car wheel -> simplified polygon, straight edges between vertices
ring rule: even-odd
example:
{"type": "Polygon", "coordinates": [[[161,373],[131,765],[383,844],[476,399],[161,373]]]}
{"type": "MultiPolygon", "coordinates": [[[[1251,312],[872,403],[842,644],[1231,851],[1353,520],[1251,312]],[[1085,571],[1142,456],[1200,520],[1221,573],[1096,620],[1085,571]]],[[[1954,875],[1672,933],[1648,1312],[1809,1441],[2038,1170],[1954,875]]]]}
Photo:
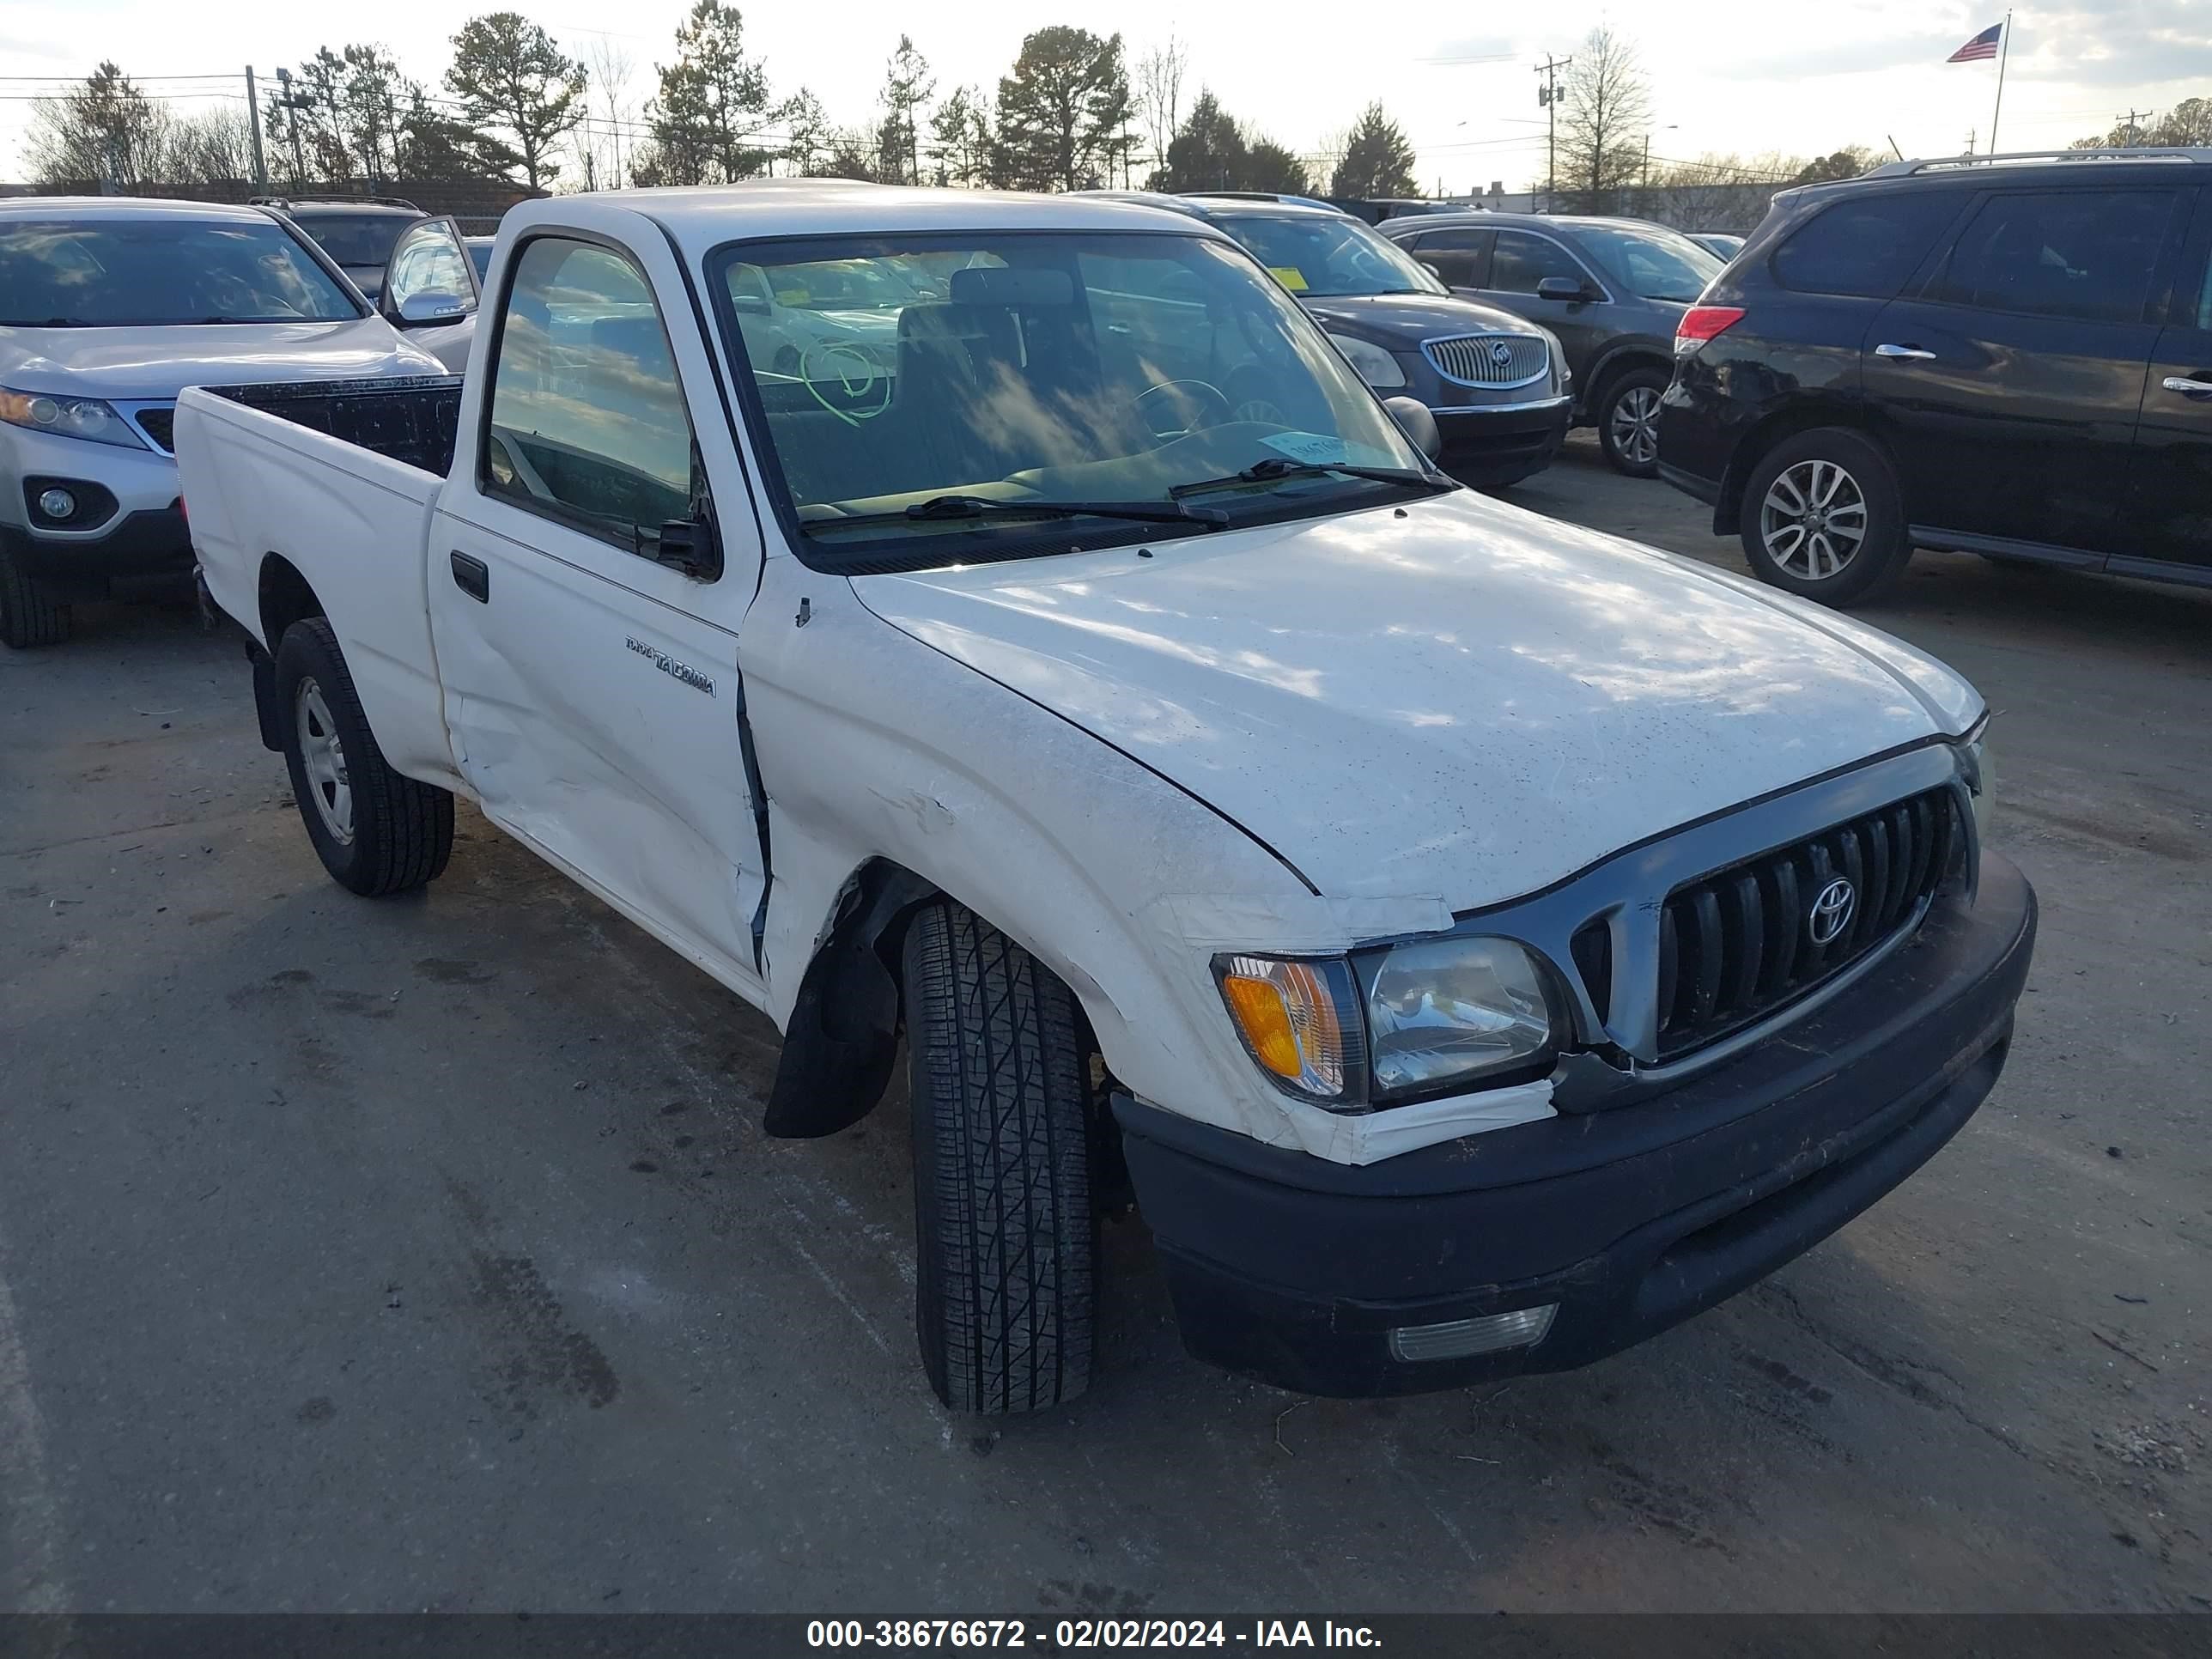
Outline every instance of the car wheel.
{"type": "Polygon", "coordinates": [[[283,635],[276,658],[274,683],[285,724],[284,750],[298,808],[325,869],[342,885],[363,896],[379,896],[419,889],[443,872],[450,854],[455,825],[451,793],[399,775],[389,767],[375,741],[332,629],[318,617],[296,623],[283,635]]]}
{"type": "Polygon", "coordinates": [[[1609,465],[1627,476],[1647,478],[1656,476],[1661,401],[1670,378],[1666,370],[1652,368],[1628,369],[1608,385],[1601,401],[1596,420],[1601,447],[1609,465]]]}
{"type": "Polygon", "coordinates": [[[916,1319],[924,1368],[939,1399],[954,1410],[996,1414],[1040,1410],[1076,1398],[1087,1384],[1092,1346],[1094,1233],[1089,1180],[1087,1064],[1073,998],[1067,987],[1020,946],[966,908],[947,902],[920,911],[910,923],[903,949],[917,1237],[916,1319]]]}
{"type": "Polygon", "coordinates": [[[1776,447],[1754,470],[1745,489],[1740,530],[1751,568],[1761,580],[1797,595],[1832,605],[1847,605],[1875,596],[1894,581],[1910,557],[1900,495],[1888,457],[1875,442],[1857,432],[1825,428],[1800,434],[1776,447]]]}
{"type": "Polygon", "coordinates": [[[11,648],[26,649],[62,643],[69,638],[71,629],[71,607],[53,600],[36,580],[21,571],[9,551],[0,546],[0,641],[11,648]]]}

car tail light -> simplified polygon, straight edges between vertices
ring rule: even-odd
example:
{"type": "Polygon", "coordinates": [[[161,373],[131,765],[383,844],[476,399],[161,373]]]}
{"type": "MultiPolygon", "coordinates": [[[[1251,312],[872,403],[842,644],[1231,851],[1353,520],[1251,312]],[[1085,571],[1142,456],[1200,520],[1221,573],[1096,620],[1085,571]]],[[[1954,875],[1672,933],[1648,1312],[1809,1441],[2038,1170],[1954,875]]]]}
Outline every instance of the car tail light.
{"type": "Polygon", "coordinates": [[[1742,307],[1698,305],[1686,311],[1678,325],[1675,338],[1675,348],[1678,353],[1694,349],[1717,337],[1736,323],[1746,314],[1742,307]]]}

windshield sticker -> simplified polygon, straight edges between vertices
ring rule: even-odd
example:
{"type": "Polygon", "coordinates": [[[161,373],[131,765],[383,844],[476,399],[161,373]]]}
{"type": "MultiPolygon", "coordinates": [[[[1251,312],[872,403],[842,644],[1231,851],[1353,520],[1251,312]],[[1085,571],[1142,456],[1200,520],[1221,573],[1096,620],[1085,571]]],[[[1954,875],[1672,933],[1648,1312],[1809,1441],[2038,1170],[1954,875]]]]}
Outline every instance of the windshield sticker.
{"type": "Polygon", "coordinates": [[[1293,430],[1259,438],[1259,442],[1292,459],[1312,465],[1344,464],[1348,459],[1347,446],[1341,437],[1293,430]]]}
{"type": "Polygon", "coordinates": [[[775,296],[777,301],[787,306],[798,307],[805,305],[810,296],[808,289],[801,288],[777,290],[775,296]]]}
{"type": "Polygon", "coordinates": [[[1286,289],[1293,293],[1300,293],[1308,290],[1309,284],[1300,268],[1294,266],[1269,267],[1270,274],[1286,289]]]}

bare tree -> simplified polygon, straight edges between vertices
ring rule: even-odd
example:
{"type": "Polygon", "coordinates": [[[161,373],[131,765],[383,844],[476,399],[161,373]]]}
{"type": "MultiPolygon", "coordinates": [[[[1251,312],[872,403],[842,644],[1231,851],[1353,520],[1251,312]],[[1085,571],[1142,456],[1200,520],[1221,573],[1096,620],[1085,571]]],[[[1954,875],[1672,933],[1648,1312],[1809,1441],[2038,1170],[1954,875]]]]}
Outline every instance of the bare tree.
{"type": "Polygon", "coordinates": [[[1164,46],[1150,48],[1136,64],[1136,100],[1152,143],[1152,160],[1155,167],[1164,167],[1168,149],[1181,127],[1180,96],[1188,63],[1187,49],[1171,34],[1164,46]]]}
{"type": "Polygon", "coordinates": [[[637,111],[629,88],[635,69],[632,58],[607,34],[594,35],[586,55],[592,113],[587,116],[576,140],[588,188],[620,189],[629,182],[630,133],[636,125],[637,111]]]}
{"type": "Polygon", "coordinates": [[[1602,26],[1593,29],[1577,51],[1561,93],[1566,106],[1559,137],[1559,182],[1583,211],[1603,213],[1616,210],[1621,190],[1636,182],[1642,169],[1650,116],[1649,86],[1634,44],[1602,26]]]}
{"type": "Polygon", "coordinates": [[[149,98],[112,62],[103,62],[83,83],[62,97],[39,99],[32,104],[24,152],[36,179],[48,187],[82,188],[107,181],[125,191],[136,191],[161,179],[167,171],[175,123],[168,105],[149,98]]]}

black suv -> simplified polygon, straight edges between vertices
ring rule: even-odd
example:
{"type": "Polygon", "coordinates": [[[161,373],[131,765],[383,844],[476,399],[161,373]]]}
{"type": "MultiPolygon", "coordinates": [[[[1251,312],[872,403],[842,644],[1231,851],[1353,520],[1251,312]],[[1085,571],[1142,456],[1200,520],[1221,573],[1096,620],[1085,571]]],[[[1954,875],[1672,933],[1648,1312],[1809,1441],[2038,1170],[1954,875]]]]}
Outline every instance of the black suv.
{"type": "Polygon", "coordinates": [[[1714,508],[1716,534],[1740,533],[1754,574],[1790,592],[1837,605],[1869,598],[1898,576],[1916,545],[2212,586],[2212,149],[2131,150],[1892,163],[1857,179],[1784,191],[1741,253],[1683,319],[1661,421],[1661,475],[1714,508]]]}

